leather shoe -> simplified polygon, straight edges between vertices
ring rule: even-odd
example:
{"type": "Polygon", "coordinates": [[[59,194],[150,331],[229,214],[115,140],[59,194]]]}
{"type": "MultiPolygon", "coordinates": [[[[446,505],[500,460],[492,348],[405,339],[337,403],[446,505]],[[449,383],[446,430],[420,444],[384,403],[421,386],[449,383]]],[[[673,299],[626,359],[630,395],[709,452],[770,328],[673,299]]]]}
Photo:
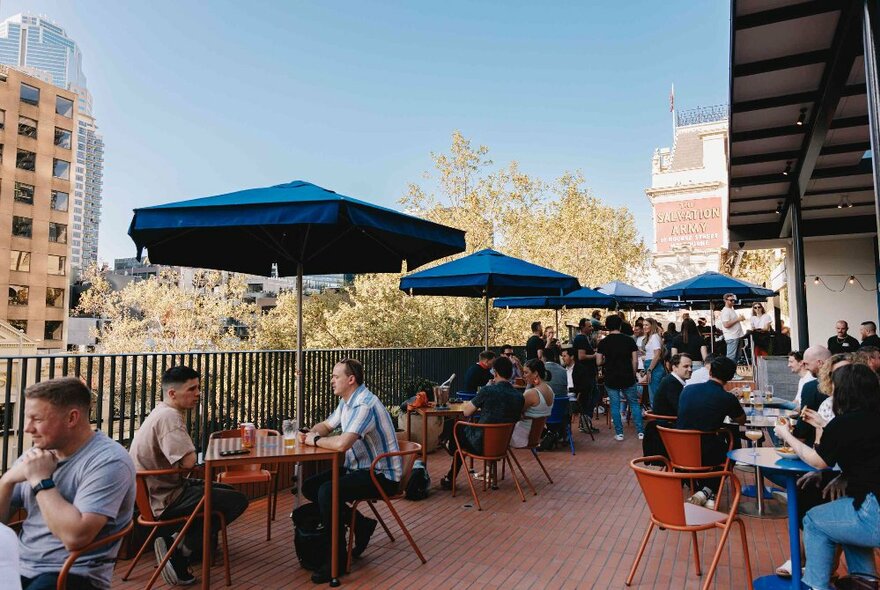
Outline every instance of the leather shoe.
{"type": "Polygon", "coordinates": [[[360,557],[366,548],[371,537],[377,526],[377,520],[365,517],[359,519],[355,529],[355,540],[352,552],[353,557],[360,557]]]}
{"type": "Polygon", "coordinates": [[[311,581],[316,584],[326,584],[330,582],[332,578],[329,570],[322,568],[311,575],[311,581]]]}

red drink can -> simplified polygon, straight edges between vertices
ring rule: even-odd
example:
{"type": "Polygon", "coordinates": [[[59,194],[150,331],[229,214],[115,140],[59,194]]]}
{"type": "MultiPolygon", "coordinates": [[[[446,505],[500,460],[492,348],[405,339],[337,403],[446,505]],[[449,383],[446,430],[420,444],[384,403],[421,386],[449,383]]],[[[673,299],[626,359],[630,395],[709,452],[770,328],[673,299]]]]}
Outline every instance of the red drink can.
{"type": "Polygon", "coordinates": [[[254,423],[242,423],[240,427],[242,434],[242,448],[251,448],[254,446],[256,437],[256,429],[254,423]]]}

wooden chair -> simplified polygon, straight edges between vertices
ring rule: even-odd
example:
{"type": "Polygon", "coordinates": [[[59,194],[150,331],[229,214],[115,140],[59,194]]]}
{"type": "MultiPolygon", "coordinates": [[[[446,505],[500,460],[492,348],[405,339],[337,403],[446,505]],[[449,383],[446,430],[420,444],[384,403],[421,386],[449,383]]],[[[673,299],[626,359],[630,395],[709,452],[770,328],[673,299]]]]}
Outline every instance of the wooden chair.
{"type": "MultiPolygon", "coordinates": [[[[681,430],[657,425],[657,430],[669,456],[669,462],[674,470],[682,472],[698,473],[711,472],[729,472],[731,465],[730,459],[725,455],[724,461],[718,464],[708,465],[703,463],[702,454],[703,436],[725,435],[728,440],[728,452],[733,449],[734,442],[732,432],[726,428],[722,428],[717,431],[707,432],[696,430],[681,430]]],[[[721,477],[716,497],[716,508],[719,504],[726,478],[715,473],[712,477],[721,477]]],[[[693,480],[691,482],[691,493],[695,492],[693,480]]]]}
{"type": "Polygon", "coordinates": [[[746,533],[743,522],[736,514],[741,495],[741,484],[732,472],[726,471],[720,473],[732,482],[733,494],[729,514],[684,502],[681,490],[682,480],[716,478],[719,473],[674,473],[669,460],[661,456],[652,456],[631,460],[630,465],[636,475],[651,513],[649,525],[626,582],[630,586],[655,526],[670,530],[691,533],[696,574],[701,576],[697,532],[717,528],[721,529],[721,536],[702,588],[706,590],[710,587],[733,522],[739,525],[745,562],[748,587],[752,588],[752,575],[746,533]],[[663,470],[645,468],[644,463],[664,463],[663,470]]]}
{"type": "MultiPolygon", "coordinates": [[[[275,520],[276,514],[278,491],[278,463],[265,465],[253,464],[238,465],[225,467],[217,474],[216,482],[231,485],[241,485],[259,483],[267,483],[267,501],[266,540],[271,540],[271,523],[275,520]]],[[[242,434],[240,429],[213,432],[209,439],[239,438],[242,434]]],[[[257,437],[267,436],[280,437],[280,433],[276,430],[268,429],[259,429],[255,432],[257,437]]]]}
{"type": "Polygon", "coordinates": [[[94,541],[79,550],[71,551],[62,568],[57,579],[56,590],[66,590],[67,586],[67,578],[70,570],[78,558],[82,555],[90,552],[100,547],[119,541],[131,533],[134,527],[134,521],[131,521],[125,528],[111,535],[94,541]]]}
{"type": "Polygon", "coordinates": [[[414,463],[421,453],[421,444],[405,441],[399,441],[400,451],[380,454],[372,461],[370,471],[372,481],[379,496],[377,499],[366,499],[356,500],[352,506],[352,516],[349,533],[347,559],[347,570],[351,569],[353,546],[355,536],[357,511],[358,505],[366,502],[392,542],[396,541],[383,519],[376,509],[375,503],[381,499],[385,504],[421,561],[425,565],[426,560],[398,513],[390,501],[404,498],[407,486],[411,477],[414,463]],[[390,459],[392,457],[400,457],[402,462],[402,475],[397,492],[389,497],[378,483],[376,475],[376,467],[381,461],[390,459]]]}
{"type": "MultiPolygon", "coordinates": [[[[138,524],[147,527],[152,527],[146,540],[134,558],[129,568],[123,576],[121,580],[126,581],[146,549],[150,547],[159,529],[173,525],[183,525],[164,557],[146,585],[144,590],[150,590],[160,575],[163,569],[173,553],[182,541],[194,520],[190,520],[190,515],[183,516],[162,520],[157,519],[153,514],[147,482],[148,477],[176,475],[181,476],[189,474],[192,470],[172,468],[172,469],[138,471],[136,475],[136,504],[140,513],[137,519],[138,524]]],[[[211,512],[219,518],[223,553],[226,585],[231,587],[231,579],[227,536],[226,521],[224,515],[216,510],[211,512]]],[[[204,501],[204,496],[191,513],[195,514],[203,511],[204,501]]],[[[203,555],[203,559],[210,559],[210,555],[203,555]]]]}
{"type": "MultiPolygon", "coordinates": [[[[532,418],[528,444],[524,447],[510,447],[508,450],[510,457],[519,469],[525,480],[531,489],[534,495],[538,495],[535,489],[513,451],[517,448],[529,449],[544,473],[551,485],[553,481],[541,460],[538,453],[541,437],[547,418],[548,417],[532,418]]],[[[504,477],[504,465],[502,471],[502,480],[504,477]]]]}
{"type": "MultiPolygon", "coordinates": [[[[489,464],[495,464],[499,461],[506,462],[511,465],[511,472],[517,490],[523,502],[525,502],[525,498],[509,458],[508,450],[511,437],[515,423],[487,424],[458,421],[455,425],[453,432],[457,446],[456,454],[460,456],[463,465],[468,457],[484,461],[484,472],[483,487],[485,491],[489,477],[486,472],[489,464]],[[477,428],[483,430],[483,446],[482,455],[471,452],[462,448],[459,437],[459,433],[462,428],[477,428]]],[[[482,509],[474,486],[472,477],[467,477],[470,488],[478,510],[482,509]]],[[[453,465],[452,494],[454,498],[456,494],[457,464],[454,460],[453,465]]]]}

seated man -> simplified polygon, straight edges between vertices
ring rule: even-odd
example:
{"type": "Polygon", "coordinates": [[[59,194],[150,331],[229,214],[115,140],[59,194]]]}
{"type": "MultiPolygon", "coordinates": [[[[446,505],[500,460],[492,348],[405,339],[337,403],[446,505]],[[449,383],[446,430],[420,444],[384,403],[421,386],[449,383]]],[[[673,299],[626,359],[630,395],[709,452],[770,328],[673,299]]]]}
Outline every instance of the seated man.
{"type": "Polygon", "coordinates": [[[580,415],[579,428],[581,432],[587,432],[589,428],[598,433],[598,429],[592,429],[591,417],[595,406],[597,390],[595,376],[590,373],[590,369],[586,361],[578,362],[576,355],[580,352],[570,346],[562,348],[561,360],[566,372],[568,396],[570,403],[570,414],[580,415]]]}
{"type": "MultiPolygon", "coordinates": [[[[24,590],[55,589],[58,576],[69,553],[122,530],[131,521],[135,497],[135,469],[124,448],[101,432],[94,432],[89,421],[92,398],[90,390],[76,377],[68,377],[39,382],[25,391],[25,431],[32,437],[34,446],[17,461],[0,479],[0,513],[6,522],[12,509],[24,508],[27,512],[19,540],[21,584],[24,590]]],[[[68,588],[80,590],[109,589],[114,562],[120,543],[114,543],[99,548],[76,561],[68,577],[68,588]]],[[[8,580],[1,580],[0,585],[5,588],[8,580]]]]}
{"type": "MultiPolygon", "coordinates": [[[[346,453],[338,481],[339,495],[339,545],[336,549],[339,553],[340,572],[344,571],[346,554],[344,524],[351,521],[351,509],[345,503],[360,499],[379,498],[370,474],[371,462],[379,454],[399,451],[395,428],[389,413],[383,404],[364,384],[364,367],[358,360],[346,359],[336,364],[332,370],[331,385],[335,395],[341,398],[337,408],[326,420],[314,426],[306,436],[305,444],[346,453]],[[336,428],[341,428],[341,435],[329,436],[336,428]]],[[[328,470],[306,480],[303,485],[303,496],[318,504],[325,530],[332,531],[332,472],[328,470]]],[[[384,491],[391,496],[397,492],[404,471],[400,457],[393,457],[377,464],[377,480],[384,491]]],[[[376,520],[364,517],[358,512],[353,555],[358,556],[364,551],[377,524],[376,520]]],[[[312,581],[317,584],[331,582],[331,554],[328,552],[324,566],[312,575],[312,581]]]]}
{"type": "Polygon", "coordinates": [[[487,385],[492,379],[491,370],[496,356],[494,352],[487,350],[480,352],[478,362],[467,369],[464,379],[464,391],[476,393],[480,387],[487,385]]]}
{"type": "MultiPolygon", "coordinates": [[[[200,374],[189,367],[175,366],[166,370],[161,379],[163,398],[150,413],[135,434],[128,451],[138,471],[179,468],[188,469],[195,467],[197,458],[195,447],[186,428],[184,413],[198,404],[200,395],[200,374]]],[[[160,520],[190,515],[204,495],[204,484],[202,480],[175,475],[146,478],[153,513],[160,520]]],[[[162,577],[168,585],[187,585],[195,583],[196,579],[190,571],[190,554],[201,552],[203,527],[199,518],[188,529],[186,536],[163,568],[162,577]]],[[[249,505],[245,495],[223,484],[212,484],[212,510],[220,512],[225,516],[227,525],[240,516],[249,505]]],[[[153,544],[158,562],[163,559],[173,541],[172,536],[173,530],[161,531],[153,544]]],[[[212,535],[216,538],[220,522],[215,517],[212,521],[212,535]]]]}
{"type": "MultiPolygon", "coordinates": [[[[519,421],[522,415],[524,404],[524,398],[522,393],[514,388],[509,382],[512,371],[512,363],[504,356],[497,358],[494,365],[495,375],[493,384],[482,389],[473,400],[465,403],[463,411],[464,416],[473,416],[479,409],[480,413],[479,423],[491,424],[496,423],[515,423],[519,421]]],[[[475,428],[460,428],[459,433],[462,445],[469,452],[480,453],[482,449],[482,430],[475,428]]],[[[440,485],[444,489],[451,489],[452,485],[453,467],[451,466],[447,475],[441,479],[440,485]]],[[[456,472],[460,471],[461,463],[460,455],[456,454],[453,459],[453,465],[457,465],[456,472]]],[[[455,445],[454,436],[450,444],[455,445]]]]}
{"type": "Polygon", "coordinates": [[[664,377],[661,381],[654,402],[653,413],[668,416],[678,416],[679,398],[687,380],[691,377],[692,360],[688,354],[676,354],[671,358],[672,372],[664,377]]]}
{"type": "MultiPolygon", "coordinates": [[[[717,431],[725,427],[724,420],[728,417],[739,426],[746,423],[745,412],[736,397],[724,389],[724,385],[734,377],[736,370],[736,362],[725,356],[719,356],[713,360],[709,368],[710,377],[708,382],[686,386],[682,391],[679,398],[676,428],[709,432],[717,431]]],[[[724,462],[728,448],[726,436],[711,434],[703,437],[702,446],[702,465],[717,465],[724,462]]],[[[721,479],[704,480],[705,487],[690,497],[689,502],[714,508],[714,496],[721,479]]],[[[738,437],[732,432],[735,447],[738,443],[738,437]]]]}

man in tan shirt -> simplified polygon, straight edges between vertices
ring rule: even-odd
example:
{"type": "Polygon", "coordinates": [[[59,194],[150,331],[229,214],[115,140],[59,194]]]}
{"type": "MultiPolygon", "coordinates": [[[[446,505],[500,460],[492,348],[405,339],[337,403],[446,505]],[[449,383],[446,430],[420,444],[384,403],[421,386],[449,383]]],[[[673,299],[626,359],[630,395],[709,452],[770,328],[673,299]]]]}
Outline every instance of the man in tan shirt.
{"type": "MultiPolygon", "coordinates": [[[[184,413],[198,404],[200,395],[200,374],[189,367],[178,366],[168,369],[162,376],[163,401],[159,402],[144,421],[132,440],[129,452],[138,471],[178,468],[189,469],[196,465],[196,449],[186,428],[184,413]]],[[[204,494],[203,480],[185,478],[182,474],[147,478],[152,512],[160,519],[168,519],[191,514],[204,494]]],[[[162,571],[163,579],[170,585],[187,585],[195,583],[196,579],[189,570],[189,557],[193,549],[200,550],[202,525],[197,522],[189,528],[185,541],[180,544],[162,571]]],[[[228,524],[242,514],[249,504],[247,498],[241,493],[221,484],[213,484],[212,489],[212,509],[223,513],[228,524]]],[[[161,531],[154,547],[158,563],[162,560],[172,542],[172,530],[161,531]]],[[[219,525],[214,518],[211,529],[218,530],[219,525]]]]}

